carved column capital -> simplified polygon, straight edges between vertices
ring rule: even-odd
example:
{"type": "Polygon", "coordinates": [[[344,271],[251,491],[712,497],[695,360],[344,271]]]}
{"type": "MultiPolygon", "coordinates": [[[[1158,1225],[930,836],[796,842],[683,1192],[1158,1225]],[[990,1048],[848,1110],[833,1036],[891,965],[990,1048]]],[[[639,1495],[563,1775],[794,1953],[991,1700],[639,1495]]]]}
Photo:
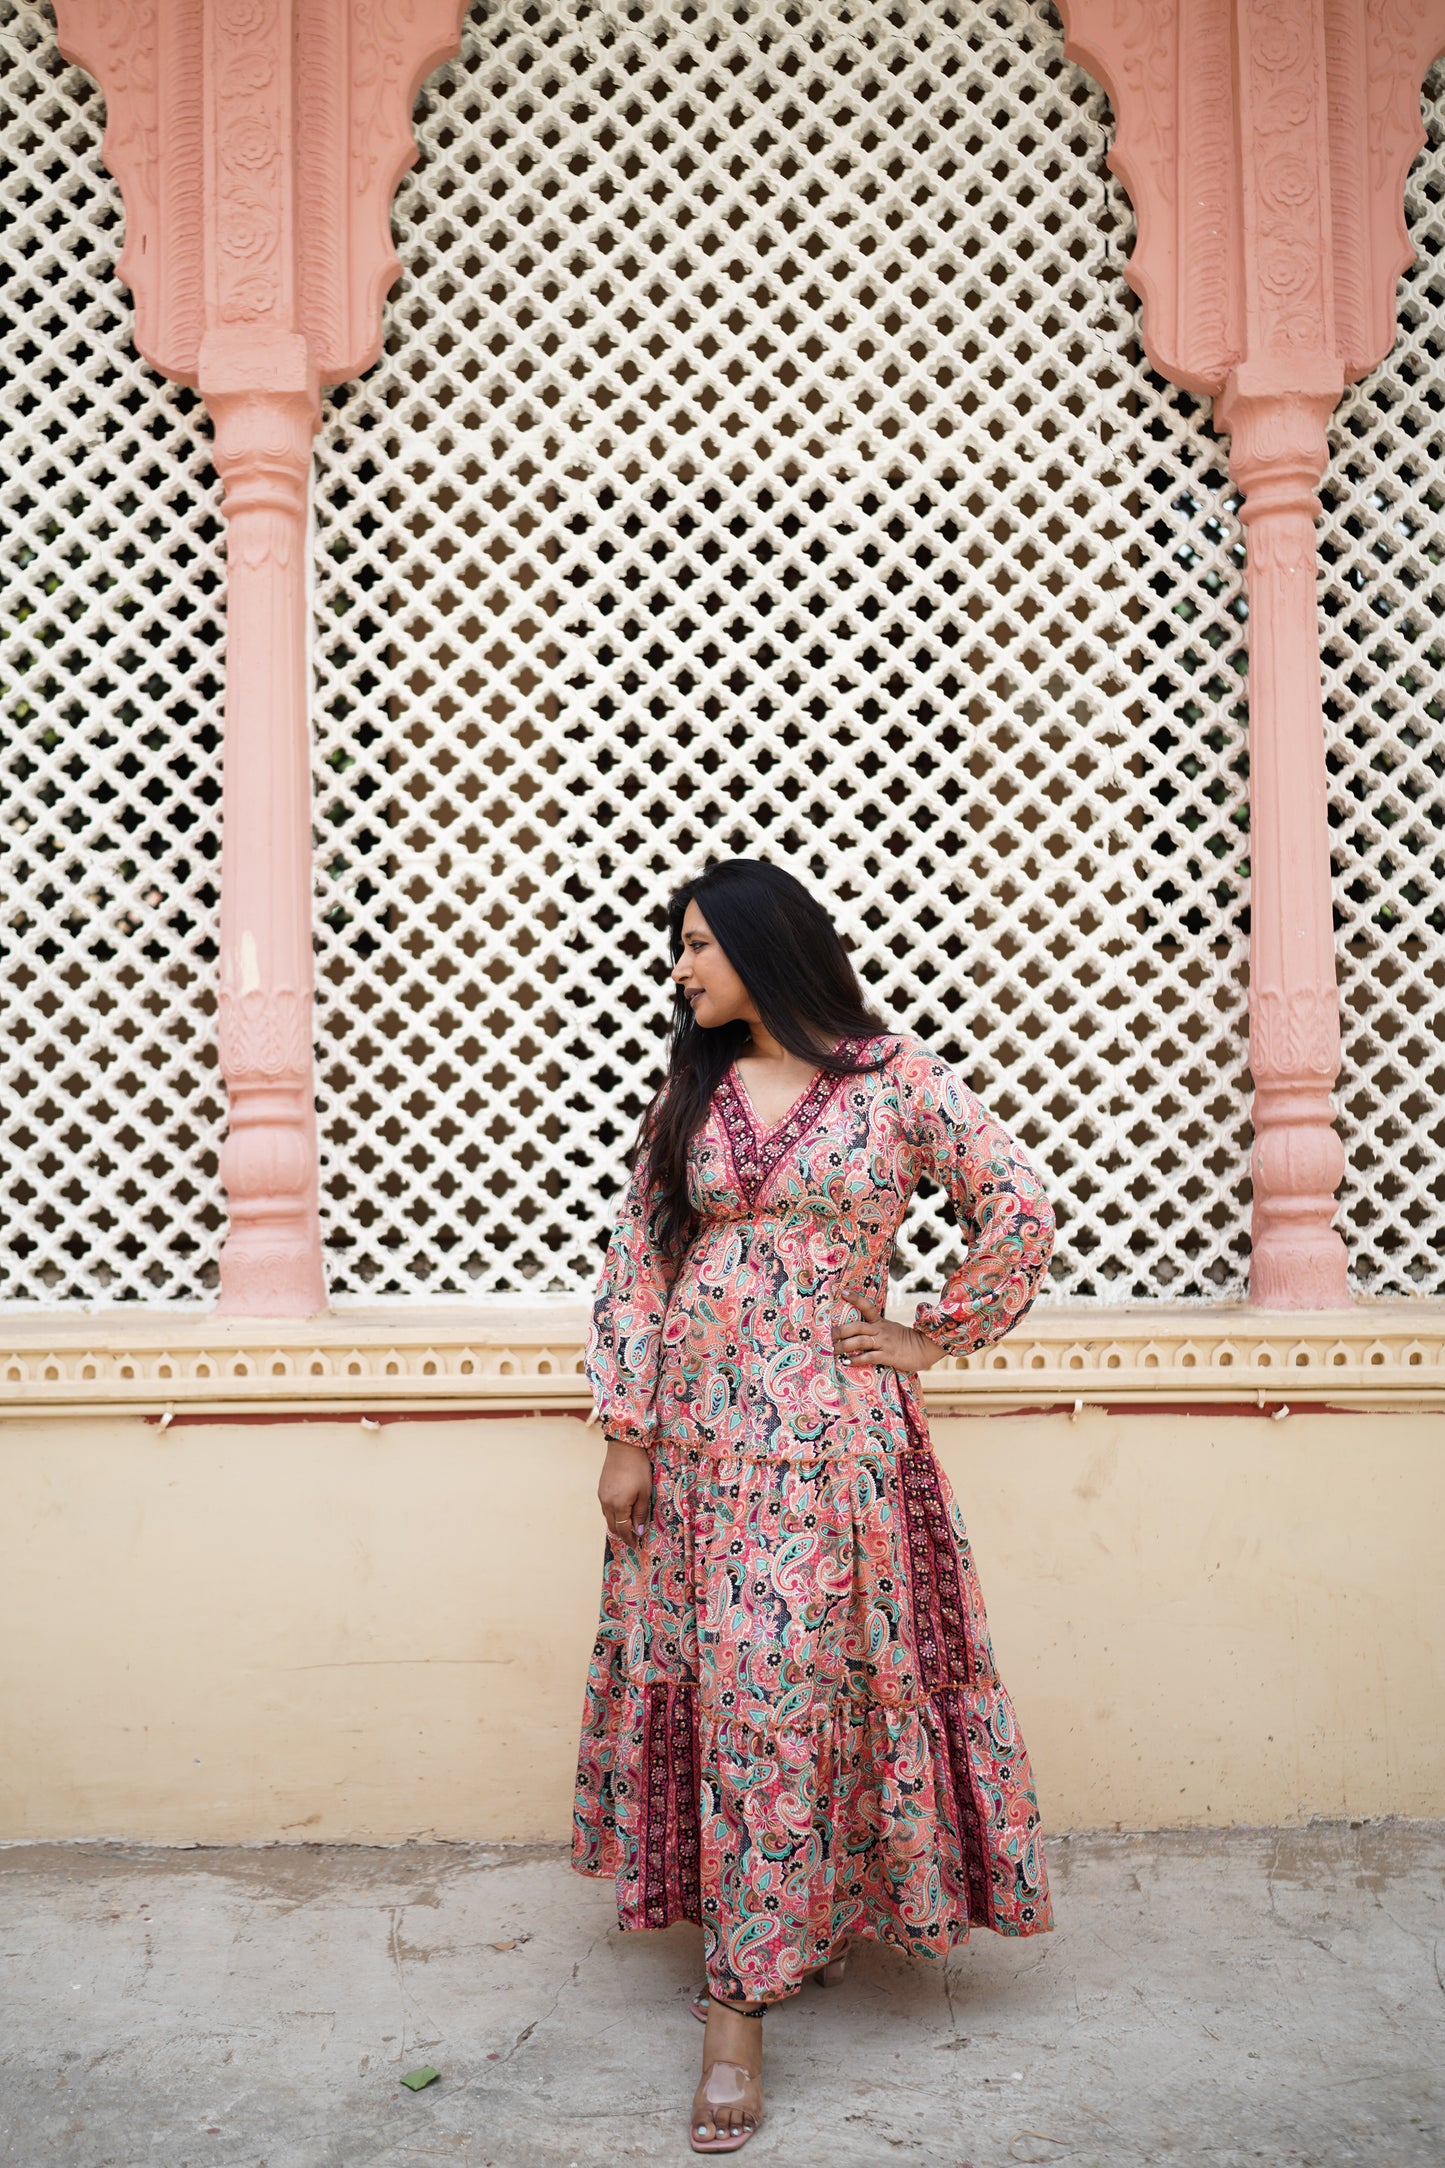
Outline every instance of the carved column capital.
{"type": "Polygon", "coordinates": [[[224,488],[223,512],[231,532],[228,555],[231,568],[255,565],[267,556],[289,567],[295,550],[304,546],[315,419],[314,398],[305,392],[211,391],[206,393],[213,423],[213,458],[224,488]]]}
{"type": "Polygon", "coordinates": [[[1413,257],[1403,218],[1403,181],[1423,138],[1419,90],[1427,68],[1445,48],[1445,0],[1059,0],[1068,54],[1102,83],[1115,107],[1116,135],[1109,161],[1129,192],[1139,229],[1127,276],[1143,300],[1142,338],[1159,372],[1199,393],[1218,394],[1239,362],[1276,364],[1276,389],[1309,387],[1308,369],[1321,362],[1339,367],[1343,382],[1355,382],[1388,354],[1395,335],[1394,282],[1413,257]]]}
{"type": "Polygon", "coordinates": [[[60,51],[95,77],[107,100],[106,162],[126,198],[127,240],[117,271],[133,295],[137,348],[160,373],[196,385],[207,335],[229,333],[235,354],[245,353],[247,333],[279,328],[300,334],[320,383],[340,383],[368,368],[381,349],[381,303],[400,269],[390,233],[390,207],[397,183],[417,154],[410,120],[425,76],[457,50],[466,0],[412,0],[385,7],[372,0],[55,0],[60,51]]]}
{"type": "Polygon", "coordinates": [[[218,999],[219,1044],[223,1068],[231,1083],[273,1083],[300,1069],[309,1058],[311,990],[283,987],[267,990],[254,987],[243,990],[221,989],[218,999]]]}
{"type": "Polygon", "coordinates": [[[1325,390],[1248,388],[1248,371],[1232,370],[1215,405],[1216,424],[1231,436],[1231,466],[1236,480],[1246,491],[1292,480],[1311,494],[1328,465],[1328,421],[1344,385],[1338,379],[1325,390]]]}
{"type": "Polygon", "coordinates": [[[1313,586],[1317,570],[1317,549],[1314,525],[1321,508],[1317,490],[1329,460],[1328,421],[1343,387],[1337,371],[1320,371],[1329,381],[1324,388],[1282,390],[1256,384],[1257,374],[1246,365],[1232,371],[1215,405],[1216,423],[1230,435],[1229,472],[1244,495],[1240,516],[1249,536],[1250,562],[1259,569],[1266,561],[1304,574],[1313,586]]]}
{"type": "Polygon", "coordinates": [[[1340,1046],[1338,1018],[1334,1003],[1322,1004],[1297,991],[1291,994],[1281,987],[1261,987],[1251,1018],[1251,1061],[1257,1078],[1284,1079],[1304,1076],[1331,1085],[1338,1070],[1340,1046]]]}

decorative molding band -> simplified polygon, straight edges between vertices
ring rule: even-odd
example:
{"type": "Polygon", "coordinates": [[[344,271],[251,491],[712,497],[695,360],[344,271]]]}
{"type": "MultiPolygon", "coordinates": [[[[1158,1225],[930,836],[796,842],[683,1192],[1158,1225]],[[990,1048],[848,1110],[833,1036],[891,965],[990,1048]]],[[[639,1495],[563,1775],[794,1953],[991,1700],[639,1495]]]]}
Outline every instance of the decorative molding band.
{"type": "MultiPolygon", "coordinates": [[[[404,1414],[590,1413],[591,1402],[582,1360],[586,1307],[568,1303],[501,1303],[442,1311],[355,1309],[311,1319],[267,1321],[176,1312],[0,1315],[0,1412],[11,1419],[111,1414],[355,1417],[404,1414]]],[[[925,1406],[936,1416],[1065,1407],[1235,1407],[1445,1411],[1445,1303],[1421,1300],[1286,1315],[1240,1306],[1102,1309],[1059,1306],[1033,1312],[1004,1342],[964,1360],[947,1359],[923,1375],[925,1406]]]]}

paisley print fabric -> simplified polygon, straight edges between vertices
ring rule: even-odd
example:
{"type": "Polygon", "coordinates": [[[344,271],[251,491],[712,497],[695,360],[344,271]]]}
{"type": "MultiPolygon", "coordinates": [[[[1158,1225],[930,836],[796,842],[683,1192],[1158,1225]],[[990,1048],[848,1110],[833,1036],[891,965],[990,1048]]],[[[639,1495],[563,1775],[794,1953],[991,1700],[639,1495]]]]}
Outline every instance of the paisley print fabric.
{"type": "Polygon", "coordinates": [[[940,1956],[976,1925],[1014,1936],[1053,1924],[1030,1763],[995,1661],[963,1517],[932,1451],[917,1376],[835,1358],[832,1318],[857,1316],[856,1296],[883,1302],[893,1241],[913,1189],[924,1174],[946,1187],[971,1244],[937,1301],[916,1306],[915,1325],[952,1352],[988,1345],[1025,1313],[1048,1265],[1054,1222],[1034,1165],[947,1065],[902,1033],[852,1043],[870,1069],[841,1079],[821,1073],[779,1124],[760,1125],[735,1068],[728,1071],[690,1148],[690,1185],[703,1222],[671,1288],[650,1238],[643,1160],[634,1171],[598,1282],[585,1364],[605,1434],[644,1446],[652,1458],[655,1496],[638,1549],[606,1541],[599,1629],[586,1686],[575,1808],[573,1866],[613,1879],[623,1928],[700,1923],[711,1990],[727,2002],[778,2000],[847,1935],[874,1936],[916,1956],[940,1956]]]}

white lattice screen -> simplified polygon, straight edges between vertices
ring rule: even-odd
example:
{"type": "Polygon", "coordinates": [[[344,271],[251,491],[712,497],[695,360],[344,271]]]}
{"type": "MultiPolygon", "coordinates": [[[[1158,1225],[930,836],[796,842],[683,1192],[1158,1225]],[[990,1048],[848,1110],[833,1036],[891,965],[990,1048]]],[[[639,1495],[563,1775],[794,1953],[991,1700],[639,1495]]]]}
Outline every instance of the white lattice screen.
{"type": "Polygon", "coordinates": [[[223,1212],[215,1164],[224,1111],[213,1042],[223,633],[218,495],[200,402],[150,373],[131,346],[129,300],[112,275],[124,227],[119,194],[100,161],[104,106],[92,79],[58,59],[51,11],[0,1],[0,308],[4,382],[0,382],[0,795],[5,803],[0,991],[0,1294],[49,1301],[83,1298],[188,1299],[213,1288],[223,1212]]]}
{"type": "MultiPolygon", "coordinates": [[[[1215,448],[1190,401],[1140,372],[1122,267],[1132,235],[1125,198],[1104,172],[1108,111],[1098,89],[1061,59],[1057,19],[1034,0],[968,6],[812,0],[784,7],[567,4],[475,7],[461,57],[424,94],[420,162],[396,207],[406,274],[384,363],[334,401],[318,472],[324,1186],[334,1286],[351,1291],[582,1288],[596,1275],[596,1244],[666,1011],[660,904],[709,850],[779,853],[834,903],[877,1002],[953,1057],[1050,1164],[1064,1224],[1055,1288],[1088,1297],[1235,1293],[1246,1265],[1239,555],[1215,448]]],[[[935,1199],[902,1287],[931,1286],[956,1240],[935,1199]]]]}
{"type": "Polygon", "coordinates": [[[1348,1158],[1342,1216],[1356,1285],[1367,1292],[1445,1292],[1445,63],[1425,85],[1426,146],[1407,185],[1406,212],[1418,259],[1401,283],[1398,342],[1387,364],[1347,394],[1332,427],[1333,457],[1324,496],[1322,618],[1345,1068],[1336,1097],[1348,1158]]]}
{"type": "MultiPolygon", "coordinates": [[[[343,1296],[586,1289],[667,1007],[660,904],[710,850],[778,853],[834,903],[877,1004],[952,1056],[1049,1164],[1063,1224],[1055,1292],[1095,1299],[1236,1295],[1248,1257],[1241,554],[1221,459],[1196,405],[1140,368],[1123,268],[1133,230],[1103,163],[1110,117],[1041,2],[712,6],[478,5],[460,58],[429,85],[396,221],[405,265],[383,362],[331,401],[317,475],[319,1064],[330,1275],[343,1296]]],[[[32,1299],[197,1297],[214,1284],[220,1103],[211,1037],[222,639],[216,494],[196,403],[137,362],[113,269],[122,212],[99,155],[103,108],[92,83],[57,60],[49,12],[0,0],[0,306],[7,321],[1,601],[7,819],[3,1043],[6,1293],[32,1299]]],[[[1410,186],[1416,244],[1398,354],[1341,411],[1324,583],[1346,1021],[1347,1217],[1360,1285],[1378,1293],[1438,1286],[1442,1240],[1439,542],[1442,152],[1438,131],[1410,186]]],[[[936,1201],[918,1216],[899,1294],[934,1285],[958,1242],[936,1201]]]]}

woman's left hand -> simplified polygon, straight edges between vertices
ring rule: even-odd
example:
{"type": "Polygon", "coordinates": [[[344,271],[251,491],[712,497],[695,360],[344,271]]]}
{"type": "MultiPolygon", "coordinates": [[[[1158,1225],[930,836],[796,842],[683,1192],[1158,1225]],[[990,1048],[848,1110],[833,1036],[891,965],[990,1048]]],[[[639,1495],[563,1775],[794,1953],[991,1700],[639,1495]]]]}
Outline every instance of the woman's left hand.
{"type": "Polygon", "coordinates": [[[841,1361],[866,1362],[904,1372],[916,1372],[927,1368],[941,1359],[946,1351],[918,1331],[888,1319],[879,1309],[863,1298],[853,1298],[861,1317],[857,1321],[833,1324],[833,1347],[841,1361]]]}

